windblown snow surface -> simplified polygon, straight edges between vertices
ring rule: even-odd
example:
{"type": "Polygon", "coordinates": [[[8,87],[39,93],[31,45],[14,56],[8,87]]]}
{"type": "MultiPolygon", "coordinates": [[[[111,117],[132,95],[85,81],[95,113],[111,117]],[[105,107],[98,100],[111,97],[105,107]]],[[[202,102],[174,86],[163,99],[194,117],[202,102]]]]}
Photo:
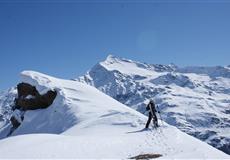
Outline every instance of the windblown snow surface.
{"type": "Polygon", "coordinates": [[[122,103],[144,114],[146,105],[149,101],[149,99],[153,99],[159,107],[163,119],[169,124],[175,126],[181,130],[210,144],[226,153],[230,154],[230,72],[230,68],[218,66],[214,67],[185,67],[181,68],[174,65],[147,64],[121,58],[111,55],[109,55],[106,60],[97,64],[85,75],[76,80],[93,86],[122,103]]]}
{"type": "Polygon", "coordinates": [[[74,81],[59,79],[36,72],[30,71],[25,71],[21,73],[22,77],[22,81],[35,86],[40,93],[44,93],[48,90],[52,89],[56,90],[58,94],[54,102],[49,108],[31,111],[27,111],[21,125],[11,136],[0,141],[0,158],[117,158],[122,159],[127,158],[141,154],[149,153],[156,154],[162,154],[164,158],[230,158],[229,156],[205,143],[182,132],[176,128],[165,123],[157,130],[153,129],[147,130],[142,130],[147,119],[147,117],[140,113],[124,105],[94,88],[85,84],[74,81]]]}

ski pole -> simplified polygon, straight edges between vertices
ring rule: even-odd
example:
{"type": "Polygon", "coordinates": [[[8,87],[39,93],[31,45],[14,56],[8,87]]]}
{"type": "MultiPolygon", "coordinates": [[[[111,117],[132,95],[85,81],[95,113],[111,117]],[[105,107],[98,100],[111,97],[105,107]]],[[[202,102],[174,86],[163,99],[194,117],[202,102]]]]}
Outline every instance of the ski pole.
{"type": "Polygon", "coordinates": [[[163,121],[159,110],[158,105],[156,106],[158,111],[158,113],[162,124],[163,126],[163,121]]]}

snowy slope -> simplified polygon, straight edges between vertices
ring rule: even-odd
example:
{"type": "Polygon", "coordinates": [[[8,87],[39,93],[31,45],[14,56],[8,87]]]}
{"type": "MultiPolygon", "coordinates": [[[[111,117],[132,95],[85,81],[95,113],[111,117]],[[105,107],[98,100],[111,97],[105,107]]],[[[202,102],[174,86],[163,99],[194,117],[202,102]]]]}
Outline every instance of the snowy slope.
{"type": "Polygon", "coordinates": [[[35,72],[31,71],[24,71],[22,74],[22,81],[35,86],[40,93],[43,93],[50,89],[55,89],[58,93],[54,102],[49,108],[31,111],[27,111],[20,127],[12,134],[15,135],[0,141],[0,158],[121,158],[123,159],[145,153],[155,153],[162,154],[164,158],[229,158],[229,156],[205,143],[194,138],[165,123],[159,130],[152,130],[142,131],[147,118],[142,114],[122,104],[94,88],[90,86],[75,81],[59,79],[35,72]]]}
{"type": "Polygon", "coordinates": [[[229,154],[230,154],[230,87],[230,71],[229,67],[223,67],[219,66],[215,67],[188,67],[180,68],[172,64],[170,65],[155,65],[137,62],[109,55],[106,60],[97,64],[85,75],[75,80],[91,85],[124,104],[142,113],[144,113],[145,106],[149,99],[153,98],[159,106],[159,108],[162,112],[163,119],[168,123],[177,127],[183,131],[200,139],[229,154]]]}

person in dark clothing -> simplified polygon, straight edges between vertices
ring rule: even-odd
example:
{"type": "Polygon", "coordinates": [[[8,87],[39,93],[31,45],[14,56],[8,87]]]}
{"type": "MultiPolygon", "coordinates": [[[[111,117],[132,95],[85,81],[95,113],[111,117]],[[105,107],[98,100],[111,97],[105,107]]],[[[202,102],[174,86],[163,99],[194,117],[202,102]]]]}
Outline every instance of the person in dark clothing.
{"type": "Polygon", "coordinates": [[[150,100],[149,104],[147,105],[146,109],[149,113],[148,120],[145,127],[147,129],[148,128],[151,121],[153,118],[153,123],[155,127],[156,127],[160,126],[158,124],[158,120],[156,114],[157,111],[156,110],[155,105],[153,101],[154,100],[150,100]]]}

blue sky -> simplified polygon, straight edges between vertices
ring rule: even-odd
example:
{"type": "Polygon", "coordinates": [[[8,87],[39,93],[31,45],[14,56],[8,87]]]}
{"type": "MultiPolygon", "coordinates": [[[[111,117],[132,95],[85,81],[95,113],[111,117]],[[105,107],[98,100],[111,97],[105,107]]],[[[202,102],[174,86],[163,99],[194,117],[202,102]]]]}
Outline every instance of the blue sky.
{"type": "Polygon", "coordinates": [[[83,74],[98,62],[103,60],[109,54],[149,63],[158,63],[165,64],[174,63],[180,66],[203,65],[203,66],[220,65],[228,65],[230,58],[230,3],[204,2],[183,3],[178,1],[173,3],[162,2],[148,3],[140,3],[120,1],[117,3],[107,1],[94,3],[87,2],[87,3],[69,1],[65,3],[60,1],[46,3],[43,1],[31,3],[16,1],[9,3],[10,2],[0,0],[0,90],[6,89],[15,85],[19,80],[19,73],[23,70],[34,70],[63,78],[72,78],[83,74]]]}

